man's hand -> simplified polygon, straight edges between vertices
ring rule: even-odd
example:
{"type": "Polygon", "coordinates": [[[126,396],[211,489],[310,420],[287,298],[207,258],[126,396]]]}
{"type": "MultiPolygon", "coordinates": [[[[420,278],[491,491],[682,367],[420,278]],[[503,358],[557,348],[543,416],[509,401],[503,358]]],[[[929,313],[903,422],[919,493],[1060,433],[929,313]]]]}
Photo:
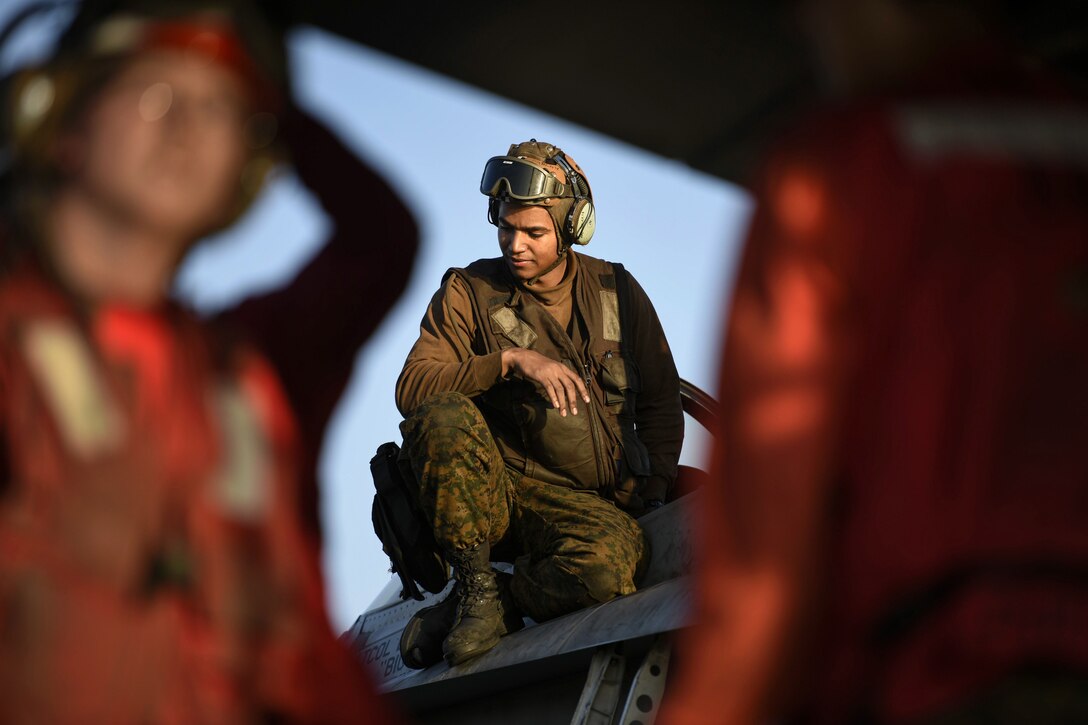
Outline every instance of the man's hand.
{"type": "Polygon", "coordinates": [[[567,416],[568,406],[572,414],[577,415],[576,402],[579,396],[584,402],[589,403],[589,395],[582,379],[568,367],[537,352],[521,348],[510,348],[502,351],[501,356],[503,378],[512,373],[526,380],[538,383],[543,387],[553,406],[560,410],[561,416],[567,416]]]}

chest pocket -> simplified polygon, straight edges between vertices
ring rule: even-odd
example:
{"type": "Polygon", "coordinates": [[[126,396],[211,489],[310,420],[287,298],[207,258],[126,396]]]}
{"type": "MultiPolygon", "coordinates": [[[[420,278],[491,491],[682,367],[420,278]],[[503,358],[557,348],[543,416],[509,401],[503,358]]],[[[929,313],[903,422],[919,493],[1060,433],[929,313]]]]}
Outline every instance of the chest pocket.
{"type": "Polygon", "coordinates": [[[627,363],[620,352],[608,350],[601,356],[599,377],[606,405],[610,406],[623,405],[621,412],[626,409],[633,415],[634,398],[639,391],[638,378],[638,373],[634,366],[627,363]]]}

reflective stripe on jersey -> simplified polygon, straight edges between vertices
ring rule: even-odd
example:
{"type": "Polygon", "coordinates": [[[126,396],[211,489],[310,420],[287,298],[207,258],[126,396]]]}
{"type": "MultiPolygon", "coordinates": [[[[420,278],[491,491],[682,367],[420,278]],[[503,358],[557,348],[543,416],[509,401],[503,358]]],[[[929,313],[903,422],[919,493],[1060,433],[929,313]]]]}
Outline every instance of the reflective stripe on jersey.
{"type": "Polygon", "coordinates": [[[27,329],[23,338],[23,351],[32,374],[39,386],[66,446],[81,458],[89,458],[119,448],[126,436],[125,421],[110,394],[93,353],[75,325],[67,320],[46,319],[33,322],[27,329]]]}

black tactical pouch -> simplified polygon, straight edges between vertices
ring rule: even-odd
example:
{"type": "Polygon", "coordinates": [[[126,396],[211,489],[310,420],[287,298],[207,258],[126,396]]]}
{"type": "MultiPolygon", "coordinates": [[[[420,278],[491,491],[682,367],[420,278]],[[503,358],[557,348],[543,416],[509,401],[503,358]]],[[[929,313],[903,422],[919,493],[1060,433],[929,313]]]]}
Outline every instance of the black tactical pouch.
{"type": "Polygon", "coordinates": [[[401,598],[425,599],[418,585],[432,593],[441,593],[449,580],[449,571],[441,552],[412,495],[408,481],[398,462],[400,448],[396,443],[388,442],[381,445],[370,462],[375,488],[372,517],[375,532],[391,562],[391,570],[399,575],[402,585],[401,598]]]}

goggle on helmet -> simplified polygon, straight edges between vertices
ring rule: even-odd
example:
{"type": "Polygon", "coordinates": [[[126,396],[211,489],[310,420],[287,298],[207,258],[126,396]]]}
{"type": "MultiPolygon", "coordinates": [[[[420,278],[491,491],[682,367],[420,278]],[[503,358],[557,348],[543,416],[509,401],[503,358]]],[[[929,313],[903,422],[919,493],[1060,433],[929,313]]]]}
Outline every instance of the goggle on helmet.
{"type": "Polygon", "coordinates": [[[490,197],[505,200],[530,201],[574,196],[567,186],[550,173],[538,166],[521,158],[509,156],[498,156],[490,158],[485,166],[480,185],[480,192],[490,197]]]}

